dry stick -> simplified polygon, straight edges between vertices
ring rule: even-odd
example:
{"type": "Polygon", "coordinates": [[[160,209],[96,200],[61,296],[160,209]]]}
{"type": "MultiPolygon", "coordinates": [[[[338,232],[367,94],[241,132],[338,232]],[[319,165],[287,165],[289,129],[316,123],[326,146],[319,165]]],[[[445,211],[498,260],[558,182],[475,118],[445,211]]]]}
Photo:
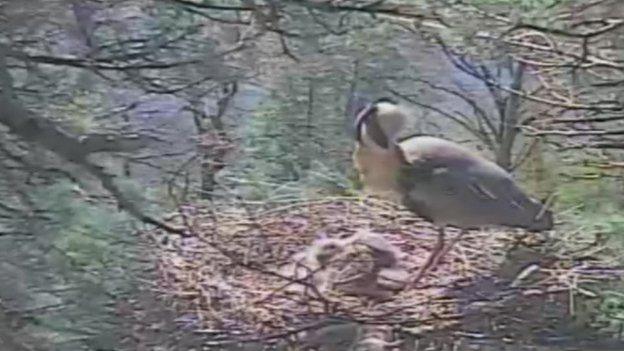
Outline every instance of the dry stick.
{"type": "MultiPolygon", "coordinates": [[[[325,325],[328,321],[322,320],[317,322],[316,322],[305,325],[298,328],[288,330],[284,332],[271,334],[266,336],[245,338],[240,338],[234,341],[230,340],[226,341],[215,341],[206,343],[206,345],[212,345],[212,346],[228,344],[229,343],[240,343],[255,342],[272,340],[279,339],[283,339],[289,336],[297,334],[306,331],[316,329],[325,325]]],[[[226,335],[225,337],[230,337],[226,335]]]]}
{"type": "MultiPolygon", "coordinates": [[[[268,295],[264,297],[260,300],[254,302],[254,304],[260,304],[265,302],[271,298],[277,293],[281,291],[294,284],[298,284],[297,280],[293,279],[271,291],[268,295]]],[[[297,263],[296,267],[301,267],[305,268],[308,272],[308,274],[299,280],[306,281],[320,271],[326,268],[326,266],[322,266],[316,269],[312,270],[308,267],[299,263],[297,263]]]]}
{"type": "MultiPolygon", "coordinates": [[[[335,311],[341,314],[352,315],[352,313],[356,312],[357,319],[361,320],[364,322],[372,324],[382,322],[387,323],[387,320],[380,320],[380,318],[389,318],[393,320],[402,319],[398,322],[405,323],[409,323],[414,319],[414,315],[411,309],[422,304],[412,299],[410,304],[403,304],[398,306],[394,303],[393,306],[386,304],[383,313],[378,313],[382,311],[375,313],[363,313],[360,308],[356,311],[353,310],[354,306],[350,304],[344,308],[341,307],[335,311]],[[395,314],[402,311],[405,312],[400,316],[396,316],[395,314]],[[410,312],[410,316],[404,315],[410,312]]],[[[283,311],[283,307],[276,305],[274,306],[269,306],[283,311]]],[[[437,320],[440,317],[436,317],[433,319],[437,320]]],[[[546,283],[553,285],[550,281],[546,283]]],[[[469,247],[466,251],[470,252],[469,247]]],[[[554,290],[550,289],[551,293],[554,290]]],[[[231,261],[235,264],[237,262],[231,261]]],[[[214,210],[213,212],[210,214],[214,214],[214,210]]],[[[556,271],[553,275],[556,275],[556,271]]],[[[229,253],[232,253],[228,250],[229,253]]]]}
{"type": "MultiPolygon", "coordinates": [[[[255,266],[254,264],[246,262],[242,259],[238,258],[235,253],[230,252],[213,241],[211,242],[205,241],[200,235],[193,235],[214,248],[220,253],[232,261],[235,265],[254,271],[271,276],[277,277],[288,281],[293,284],[300,284],[312,290],[318,299],[324,303],[329,303],[324,297],[313,284],[306,282],[306,277],[299,279],[295,279],[270,270],[255,266]]],[[[185,225],[191,233],[194,233],[193,228],[191,228],[186,214],[180,209],[180,213],[183,219],[185,225]]],[[[218,227],[216,227],[217,219],[213,209],[211,209],[210,213],[213,219],[213,223],[215,223],[214,232],[218,233],[218,227]]]]}
{"type": "Polygon", "coordinates": [[[623,107],[618,104],[602,104],[604,105],[596,104],[591,105],[583,104],[558,102],[552,100],[530,95],[524,91],[508,88],[501,85],[500,83],[487,78],[482,75],[467,68],[460,58],[455,58],[448,46],[440,37],[435,37],[437,43],[442,47],[443,51],[453,65],[454,66],[463,72],[486,83],[491,85],[496,88],[509,93],[515,94],[521,97],[535,102],[542,103],[547,105],[561,107],[572,110],[592,110],[615,111],[621,111],[623,107]]]}
{"type": "Polygon", "coordinates": [[[572,317],[575,313],[575,290],[577,289],[578,281],[578,275],[574,274],[572,278],[572,282],[570,283],[568,287],[569,291],[569,313],[572,317]]]}

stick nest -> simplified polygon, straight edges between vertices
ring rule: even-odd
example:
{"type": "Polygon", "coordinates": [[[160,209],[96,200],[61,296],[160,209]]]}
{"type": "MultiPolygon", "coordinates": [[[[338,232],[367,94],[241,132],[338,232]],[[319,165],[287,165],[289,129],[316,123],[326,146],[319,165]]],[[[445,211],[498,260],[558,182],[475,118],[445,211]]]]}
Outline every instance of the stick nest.
{"type": "MultiPolygon", "coordinates": [[[[186,206],[168,220],[171,224],[188,228],[190,236],[160,244],[157,262],[160,290],[183,315],[180,320],[189,327],[205,332],[232,335],[271,335],[291,331],[327,315],[338,315],[364,322],[414,324],[438,328],[447,326],[461,317],[454,293],[472,284],[479,277],[492,275],[502,264],[510,247],[518,242],[519,231],[472,231],[462,237],[434,270],[428,272],[416,287],[404,288],[426,260],[437,240],[437,230],[431,224],[387,202],[370,198],[364,199],[336,198],[323,201],[300,202],[260,209],[186,206]]],[[[574,268],[565,255],[560,254],[545,267],[533,267],[520,273],[512,284],[521,291],[532,294],[571,289],[571,281],[579,288],[585,276],[593,280],[591,270],[574,268]],[[539,270],[539,277],[530,284],[520,282],[539,270]]],[[[447,236],[457,235],[457,231],[447,230],[447,236]]]]}

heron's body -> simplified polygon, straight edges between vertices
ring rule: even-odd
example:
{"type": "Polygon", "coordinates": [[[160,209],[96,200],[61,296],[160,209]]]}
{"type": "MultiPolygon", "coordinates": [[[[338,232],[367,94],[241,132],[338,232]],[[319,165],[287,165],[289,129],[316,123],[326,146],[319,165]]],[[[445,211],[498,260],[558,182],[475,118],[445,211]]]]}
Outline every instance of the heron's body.
{"type": "Polygon", "coordinates": [[[358,146],[354,155],[354,161],[361,175],[363,183],[370,191],[387,198],[401,203],[421,216],[441,226],[450,225],[462,228],[477,228],[488,225],[501,225],[526,228],[532,230],[543,230],[552,228],[552,218],[548,212],[537,218],[542,211],[542,204],[528,197],[518,187],[508,173],[494,163],[453,142],[429,136],[410,137],[400,142],[393,148],[386,150],[377,150],[358,146]]]}
{"type": "Polygon", "coordinates": [[[356,120],[358,141],[354,155],[354,162],[366,190],[402,204],[420,216],[429,220],[441,228],[440,241],[444,241],[444,227],[449,225],[464,229],[470,229],[496,225],[524,228],[530,230],[550,230],[553,225],[552,213],[539,202],[526,195],[516,184],[509,173],[491,161],[454,142],[430,136],[414,136],[401,140],[397,137],[406,117],[397,106],[384,101],[361,109],[356,120]]]}
{"type": "Polygon", "coordinates": [[[408,163],[400,173],[400,188],[407,194],[404,200],[406,206],[439,225],[450,225],[462,228],[477,228],[488,225],[500,225],[525,228],[531,230],[545,230],[553,228],[551,212],[544,212],[542,204],[526,195],[516,184],[510,175],[495,163],[484,158],[455,143],[446,140],[430,137],[410,138],[400,145],[408,163]]]}

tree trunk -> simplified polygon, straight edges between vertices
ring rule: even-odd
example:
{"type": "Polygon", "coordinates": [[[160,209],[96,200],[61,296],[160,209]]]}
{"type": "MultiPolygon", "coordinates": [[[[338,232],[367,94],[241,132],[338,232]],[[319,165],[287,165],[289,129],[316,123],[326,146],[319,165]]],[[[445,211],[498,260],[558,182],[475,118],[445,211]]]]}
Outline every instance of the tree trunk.
{"type": "Polygon", "coordinates": [[[217,102],[217,111],[209,116],[211,124],[211,130],[207,131],[204,125],[202,130],[198,128],[202,138],[199,149],[201,162],[200,170],[201,194],[202,199],[211,199],[216,186],[216,175],[225,165],[225,158],[230,148],[230,143],[227,137],[223,121],[223,117],[233,97],[238,91],[238,86],[237,82],[227,82],[222,85],[222,95],[217,102]]]}
{"type": "MultiPolygon", "coordinates": [[[[496,161],[498,165],[507,170],[511,170],[512,166],[513,148],[516,138],[519,132],[518,123],[520,112],[520,96],[516,94],[510,93],[507,99],[503,116],[501,116],[501,142],[496,154],[496,161]]],[[[520,91],[522,88],[522,82],[524,71],[524,64],[520,63],[515,69],[512,69],[512,82],[510,88],[516,91],[520,91]]]]}

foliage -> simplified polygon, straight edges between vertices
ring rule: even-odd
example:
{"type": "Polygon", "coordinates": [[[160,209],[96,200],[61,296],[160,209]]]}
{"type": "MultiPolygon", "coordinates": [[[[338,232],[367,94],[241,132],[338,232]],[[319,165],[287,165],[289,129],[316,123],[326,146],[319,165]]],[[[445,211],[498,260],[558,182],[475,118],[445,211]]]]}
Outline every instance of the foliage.
{"type": "Polygon", "coordinates": [[[601,303],[598,307],[599,314],[595,322],[600,325],[601,329],[613,335],[618,338],[622,338],[622,330],[624,326],[624,295],[621,291],[622,287],[620,285],[619,291],[607,290],[602,293],[601,303]]]}
{"type": "MultiPolygon", "coordinates": [[[[243,157],[233,164],[225,171],[224,178],[243,180],[246,195],[256,199],[263,199],[289,194],[293,196],[305,196],[322,193],[336,194],[352,193],[352,189],[358,186],[351,163],[352,139],[346,132],[344,114],[348,93],[352,88],[380,95],[389,80],[413,73],[416,69],[401,55],[399,42],[388,45],[397,34],[396,28],[389,24],[370,25],[370,19],[355,17],[350,24],[363,28],[339,36],[307,37],[296,45],[304,47],[316,47],[326,55],[302,70],[300,66],[289,67],[269,98],[255,112],[247,125],[240,126],[238,134],[243,142],[243,157]]],[[[301,16],[302,20],[309,21],[310,17],[301,16]]]]}
{"type": "MultiPolygon", "coordinates": [[[[58,126],[62,135],[100,133],[113,137],[127,132],[144,136],[149,142],[144,150],[121,153],[115,148],[82,164],[49,128],[50,143],[2,126],[0,141],[1,190],[0,215],[31,235],[25,237],[1,236],[0,275],[5,281],[0,290],[2,302],[13,301],[15,310],[29,310],[27,331],[56,341],[61,350],[83,349],[100,334],[111,343],[91,348],[115,349],[116,333],[125,332],[110,312],[110,304],[126,297],[145,276],[138,256],[145,254],[133,234],[137,227],[111,195],[120,195],[144,214],[158,217],[166,200],[166,186],[146,187],[148,177],[155,174],[161,185],[173,177],[194,187],[197,136],[187,112],[193,107],[193,116],[210,120],[213,95],[223,81],[241,80],[239,85],[258,85],[268,97],[259,106],[247,96],[228,106],[224,134],[238,143],[238,159],[229,161],[219,172],[228,198],[297,200],[325,195],[358,193],[350,157],[353,142],[344,132],[344,109],[347,92],[355,89],[380,95],[389,87],[420,94],[412,78],[438,74],[438,62],[420,62],[420,50],[432,49],[424,39],[441,38],[458,58],[465,54],[481,63],[513,56],[545,63],[545,73],[555,72],[554,90],[541,89],[543,98],[572,102],[606,99],[608,89],[590,85],[577,95],[570,76],[585,68],[621,67],[616,46],[610,53],[610,37],[594,36],[588,42],[575,36],[551,36],[548,30],[591,31],[617,22],[599,20],[614,14],[571,13],[583,1],[534,0],[398,1],[390,3],[363,1],[116,1],[89,13],[91,2],[31,1],[0,1],[0,97],[7,95],[31,114],[33,125],[58,126]],[[513,45],[544,44],[552,40],[557,51],[570,51],[572,58],[586,46],[591,49],[577,62],[564,55],[514,51],[513,45]],[[118,192],[109,190],[96,172],[114,173],[121,157],[136,173],[115,182],[118,192]],[[519,24],[548,27],[537,36],[531,29],[508,30],[519,24]],[[427,15],[441,16],[445,23],[422,19],[427,15]],[[191,145],[182,151],[172,149],[180,144],[191,145]],[[578,24],[588,14],[589,24],[578,24]],[[42,143],[46,152],[32,145],[42,143]]],[[[599,232],[624,248],[624,224],[621,173],[614,177],[579,181],[576,177],[597,171],[591,167],[559,165],[555,151],[543,150],[532,161],[536,171],[521,178],[540,195],[557,189],[560,231],[584,229],[588,238],[599,232]]],[[[622,317],[620,287],[615,286],[598,311],[614,328],[622,317]]],[[[609,78],[614,91],[622,85],[614,70],[591,75],[609,78]]],[[[529,111],[547,121],[561,117],[566,111],[554,108],[545,114],[529,111]]],[[[448,138],[459,139],[444,123],[438,127],[448,138]]],[[[598,138],[581,134],[579,141],[593,143],[598,138]]],[[[575,126],[556,124],[569,133],[575,126]]],[[[615,249],[609,258],[622,259],[615,249]]]]}
{"type": "MultiPolygon", "coordinates": [[[[231,172],[239,177],[244,174],[248,185],[255,188],[252,197],[263,198],[271,194],[297,193],[306,192],[305,188],[314,188],[345,189],[348,185],[343,175],[348,165],[345,152],[348,141],[339,127],[342,122],[338,111],[330,108],[307,111],[308,101],[301,99],[288,99],[275,94],[272,102],[266,103],[254,115],[253,119],[242,131],[244,143],[243,150],[245,157],[231,167],[236,170],[231,172]]],[[[303,89],[307,90],[314,81],[310,80],[291,78],[288,91],[296,94],[298,90],[304,96],[303,89]]],[[[314,104],[322,104],[324,99],[333,97],[314,90],[314,104]]]]}
{"type": "Polygon", "coordinates": [[[114,330],[114,317],[110,312],[110,296],[123,296],[134,291],[136,282],[134,272],[142,266],[137,260],[137,240],[127,234],[134,229],[133,223],[124,212],[111,211],[108,205],[95,203],[80,195],[82,190],[66,180],[37,189],[33,194],[37,207],[47,215],[47,221],[29,221],[36,237],[33,242],[6,242],[3,249],[11,250],[2,256],[18,270],[29,273],[23,275],[25,280],[21,284],[7,285],[12,277],[2,284],[4,297],[22,295],[30,299],[29,306],[34,312],[28,329],[64,349],[74,349],[76,341],[114,330]]]}

